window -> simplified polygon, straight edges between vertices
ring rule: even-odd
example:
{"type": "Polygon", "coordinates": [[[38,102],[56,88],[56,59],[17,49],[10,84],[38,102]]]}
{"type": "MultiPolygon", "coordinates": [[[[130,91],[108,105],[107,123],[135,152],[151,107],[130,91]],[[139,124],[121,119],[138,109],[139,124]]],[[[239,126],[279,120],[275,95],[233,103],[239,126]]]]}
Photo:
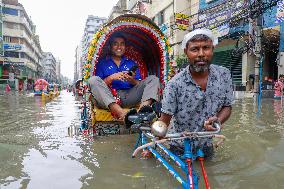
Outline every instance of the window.
{"type": "Polygon", "coordinates": [[[10,8],[4,7],[3,6],[2,10],[4,14],[5,14],[11,15],[18,16],[18,11],[19,10],[10,8]]]}
{"type": "Polygon", "coordinates": [[[11,37],[7,36],[4,36],[4,42],[6,42],[10,43],[11,41],[11,37]]]}
{"type": "Polygon", "coordinates": [[[164,22],[164,11],[162,11],[158,13],[157,16],[158,24],[159,26],[163,24],[164,22]]]}
{"type": "Polygon", "coordinates": [[[20,52],[20,58],[25,58],[26,56],[27,55],[23,52],[20,52]]]}
{"type": "Polygon", "coordinates": [[[25,44],[25,43],[24,39],[20,38],[19,37],[20,43],[21,44],[25,44]]]}
{"type": "Polygon", "coordinates": [[[11,43],[19,43],[19,38],[15,37],[11,37],[11,43]]]}

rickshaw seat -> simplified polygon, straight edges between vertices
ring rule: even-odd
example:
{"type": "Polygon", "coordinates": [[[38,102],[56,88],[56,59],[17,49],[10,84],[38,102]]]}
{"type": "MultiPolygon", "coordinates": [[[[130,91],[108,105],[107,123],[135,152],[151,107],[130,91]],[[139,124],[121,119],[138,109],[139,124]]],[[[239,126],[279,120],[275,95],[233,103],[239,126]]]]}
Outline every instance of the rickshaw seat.
{"type": "MultiPolygon", "coordinates": [[[[95,121],[98,122],[106,122],[119,121],[116,119],[112,116],[110,111],[106,109],[102,109],[95,106],[94,105],[93,113],[94,111],[95,121]]],[[[125,108],[123,109],[127,112],[131,109],[129,108],[125,108]]],[[[118,122],[123,122],[123,120],[122,120],[118,122]]]]}

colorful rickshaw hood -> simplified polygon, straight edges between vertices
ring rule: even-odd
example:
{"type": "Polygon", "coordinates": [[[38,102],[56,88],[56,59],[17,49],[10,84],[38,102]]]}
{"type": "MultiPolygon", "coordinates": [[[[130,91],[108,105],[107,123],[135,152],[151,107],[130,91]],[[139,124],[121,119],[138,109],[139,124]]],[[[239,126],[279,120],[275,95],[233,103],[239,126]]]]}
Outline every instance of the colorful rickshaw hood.
{"type": "Polygon", "coordinates": [[[108,55],[109,46],[109,38],[113,35],[118,33],[122,35],[126,38],[127,42],[127,48],[125,55],[126,57],[134,60],[139,66],[142,77],[152,74],[158,76],[163,83],[168,81],[170,77],[168,73],[173,70],[169,55],[171,50],[169,42],[165,35],[162,33],[160,29],[155,23],[145,16],[133,14],[126,14],[118,17],[108,23],[95,33],[88,50],[87,59],[84,66],[83,74],[84,80],[88,80],[90,76],[95,74],[96,69],[96,65],[100,59],[108,55]]]}

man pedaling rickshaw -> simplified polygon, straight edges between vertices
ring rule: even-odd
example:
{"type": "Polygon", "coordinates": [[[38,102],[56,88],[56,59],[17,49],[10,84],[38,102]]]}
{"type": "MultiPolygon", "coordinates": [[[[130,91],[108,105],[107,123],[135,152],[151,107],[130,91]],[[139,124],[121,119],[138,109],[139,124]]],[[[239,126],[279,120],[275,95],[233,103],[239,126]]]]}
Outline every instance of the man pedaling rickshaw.
{"type": "MultiPolygon", "coordinates": [[[[187,56],[189,64],[185,69],[173,77],[167,84],[163,92],[163,96],[161,112],[161,116],[159,119],[159,123],[166,129],[170,124],[172,122],[174,133],[201,131],[214,131],[213,123],[217,121],[222,124],[230,117],[232,106],[234,100],[232,82],[230,71],[226,68],[212,64],[213,53],[214,47],[217,43],[212,32],[207,29],[197,29],[185,35],[182,43],[182,47],[186,56],[187,56]]],[[[211,139],[207,139],[200,142],[198,145],[201,145],[206,157],[211,158],[214,151],[211,139]]],[[[172,142],[170,145],[170,150],[177,155],[183,154],[183,147],[181,143],[177,142],[172,142]]],[[[141,155],[145,157],[150,157],[150,152],[146,150],[141,155]]]]}
{"type": "Polygon", "coordinates": [[[139,110],[143,107],[147,107],[153,103],[154,101],[158,101],[159,89],[160,85],[159,80],[156,76],[152,75],[149,76],[142,81],[140,71],[137,64],[133,60],[129,59],[124,56],[127,41],[123,35],[117,34],[110,38],[109,46],[110,54],[103,59],[98,62],[96,66],[96,70],[95,75],[89,79],[89,86],[92,94],[96,102],[96,106],[100,108],[109,109],[114,117],[122,121],[127,113],[123,108],[126,107],[136,107],[140,102],[139,110]],[[119,98],[118,102],[116,98],[112,92],[112,89],[115,89],[119,98]]]}

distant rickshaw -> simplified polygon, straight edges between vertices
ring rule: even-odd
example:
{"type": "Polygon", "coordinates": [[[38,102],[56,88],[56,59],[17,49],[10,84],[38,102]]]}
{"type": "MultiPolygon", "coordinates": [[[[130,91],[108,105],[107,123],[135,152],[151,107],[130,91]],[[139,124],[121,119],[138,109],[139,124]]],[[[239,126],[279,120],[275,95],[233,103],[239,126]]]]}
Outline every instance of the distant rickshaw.
{"type": "Polygon", "coordinates": [[[55,97],[59,96],[60,92],[58,88],[58,84],[52,83],[53,84],[49,84],[49,93],[51,97],[55,97]]]}
{"type": "Polygon", "coordinates": [[[49,84],[46,80],[42,79],[38,79],[34,84],[34,95],[37,96],[42,96],[42,94],[48,94],[48,90],[49,84]]]}

